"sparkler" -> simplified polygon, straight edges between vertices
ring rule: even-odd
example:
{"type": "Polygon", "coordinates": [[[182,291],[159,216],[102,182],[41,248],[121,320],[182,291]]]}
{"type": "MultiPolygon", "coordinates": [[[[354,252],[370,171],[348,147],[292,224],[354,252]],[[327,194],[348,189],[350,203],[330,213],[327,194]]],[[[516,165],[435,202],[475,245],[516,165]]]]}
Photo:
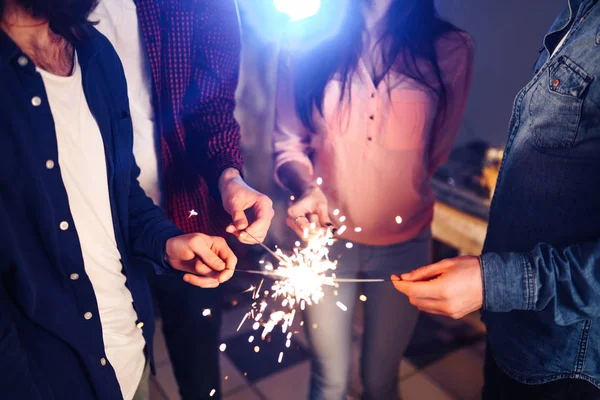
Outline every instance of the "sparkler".
{"type": "MultiPolygon", "coordinates": [[[[347,283],[362,282],[366,283],[389,282],[387,279],[340,278],[336,276],[337,262],[329,260],[329,248],[334,243],[335,235],[342,235],[348,228],[344,224],[338,229],[317,229],[314,223],[309,229],[304,229],[305,246],[297,242],[291,252],[286,254],[279,248],[273,251],[247,231],[240,233],[251,238],[277,261],[277,267],[263,261],[264,270],[238,270],[237,273],[253,274],[273,278],[274,282],[270,289],[261,292],[264,280],[257,286],[252,285],[244,292],[251,293],[253,302],[251,306],[240,322],[238,332],[246,322],[251,323],[254,331],[260,331],[260,338],[265,341],[278,325],[286,338],[286,348],[290,348],[298,307],[302,310],[323,300],[326,287],[337,287],[339,283],[347,283]]],[[[332,214],[338,217],[339,222],[343,222],[347,219],[336,209],[332,214]]],[[[335,305],[345,312],[349,310],[347,306],[338,300],[335,305]]],[[[284,352],[280,351],[278,359],[279,364],[283,361],[284,352]]],[[[249,343],[255,343],[255,336],[251,335],[248,339],[249,343]]],[[[254,353],[260,352],[260,346],[254,345],[254,353]]],[[[397,224],[403,223],[399,216],[394,219],[397,224]]],[[[357,226],[354,230],[358,234],[363,230],[357,226]]],[[[349,250],[354,246],[349,242],[345,245],[349,250]]],[[[367,301],[366,296],[360,295],[360,301],[367,301]]],[[[225,351],[227,345],[221,344],[220,350],[225,351]]],[[[198,214],[192,209],[190,217],[198,214]]],[[[299,325],[304,327],[304,321],[300,320],[299,325]]],[[[337,296],[336,289],[333,296],[337,296]]],[[[313,328],[318,327],[314,323],[313,328]]]]}

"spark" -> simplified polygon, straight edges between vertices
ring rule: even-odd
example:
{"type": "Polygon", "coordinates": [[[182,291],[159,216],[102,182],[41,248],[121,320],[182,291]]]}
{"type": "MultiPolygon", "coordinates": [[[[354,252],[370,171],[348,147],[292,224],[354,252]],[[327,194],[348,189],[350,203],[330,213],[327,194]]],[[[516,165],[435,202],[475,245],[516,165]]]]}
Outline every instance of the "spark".
{"type": "Polygon", "coordinates": [[[357,233],[358,233],[362,232],[362,228],[358,227],[357,227],[353,230],[357,233]]]}
{"type": "Polygon", "coordinates": [[[339,209],[335,209],[333,212],[333,213],[334,216],[338,216],[340,214],[340,210],[339,209]]]}
{"type": "Polygon", "coordinates": [[[211,397],[213,397],[216,392],[216,389],[212,389],[209,395],[211,397]]]}
{"type": "Polygon", "coordinates": [[[368,301],[367,300],[367,296],[366,296],[363,294],[362,293],[359,297],[360,300],[364,302],[368,301]]]}
{"type": "Polygon", "coordinates": [[[230,378],[227,376],[225,376],[224,379],[226,381],[230,378]]]}
{"type": "Polygon", "coordinates": [[[190,212],[188,219],[189,219],[195,216],[198,216],[198,212],[196,212],[196,211],[192,209],[190,212]]]}
{"type": "Polygon", "coordinates": [[[202,313],[203,316],[207,317],[211,315],[211,310],[209,309],[204,309],[202,313]]]}
{"type": "MultiPolygon", "coordinates": [[[[246,292],[251,292],[254,302],[249,311],[243,318],[240,327],[252,317],[252,327],[254,331],[260,331],[260,339],[265,340],[271,339],[269,334],[277,328],[287,335],[286,346],[291,347],[291,336],[296,319],[297,308],[304,310],[308,307],[319,303],[325,296],[325,287],[335,287],[335,272],[338,262],[329,260],[329,246],[333,243],[334,236],[331,229],[318,229],[305,230],[304,234],[307,239],[305,244],[297,243],[295,248],[290,252],[284,252],[277,247],[274,252],[280,264],[275,267],[267,263],[264,264],[265,273],[275,278],[269,290],[261,291],[262,281],[256,288],[253,284],[246,292]]],[[[250,344],[255,342],[255,335],[248,338],[250,344]]],[[[305,322],[299,321],[301,327],[305,322]]],[[[255,352],[260,348],[256,345],[255,352]]]]}
{"type": "Polygon", "coordinates": [[[347,307],[346,305],[339,301],[337,301],[336,304],[339,308],[345,312],[346,312],[348,308],[347,307]]]}
{"type": "Polygon", "coordinates": [[[278,360],[278,363],[281,363],[283,358],[283,352],[280,352],[278,360]]]}
{"type": "Polygon", "coordinates": [[[343,222],[342,223],[346,221],[346,217],[345,216],[341,216],[339,219],[339,222],[343,222]]]}
{"type": "Polygon", "coordinates": [[[317,185],[321,186],[323,183],[323,179],[320,177],[318,177],[316,181],[317,185]]]}
{"type": "Polygon", "coordinates": [[[395,221],[397,224],[401,224],[403,221],[403,220],[401,216],[397,216],[395,217],[395,221]]]}
{"type": "Polygon", "coordinates": [[[291,195],[290,198],[291,201],[295,201],[295,196],[291,195]]]}
{"type": "Polygon", "coordinates": [[[347,243],[346,244],[346,248],[348,249],[352,249],[353,247],[353,243],[349,242],[347,243]]]}
{"type": "Polygon", "coordinates": [[[259,346],[255,346],[254,348],[254,352],[256,353],[260,352],[260,348],[259,346]]]}
{"type": "Polygon", "coordinates": [[[344,225],[338,229],[337,233],[338,235],[342,235],[347,229],[346,225],[344,225]]]}
{"type": "Polygon", "coordinates": [[[224,342],[223,344],[221,344],[219,348],[221,352],[224,352],[226,350],[227,346],[224,342]]]}

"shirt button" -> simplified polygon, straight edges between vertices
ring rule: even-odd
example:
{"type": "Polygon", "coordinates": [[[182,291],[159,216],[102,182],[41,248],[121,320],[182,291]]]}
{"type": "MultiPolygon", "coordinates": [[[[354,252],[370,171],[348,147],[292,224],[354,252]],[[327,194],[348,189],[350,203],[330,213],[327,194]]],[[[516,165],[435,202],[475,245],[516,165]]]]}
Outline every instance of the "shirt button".
{"type": "Polygon", "coordinates": [[[374,115],[370,115],[369,118],[369,119],[374,120],[375,116],[374,115]]]}
{"type": "Polygon", "coordinates": [[[107,361],[104,357],[100,359],[100,362],[102,366],[106,366],[107,362],[107,361]]]}
{"type": "Polygon", "coordinates": [[[53,160],[47,160],[46,163],[46,168],[49,170],[53,169],[55,165],[55,164],[53,160]]]}
{"type": "Polygon", "coordinates": [[[32,105],[35,107],[37,107],[41,105],[41,98],[37,96],[34,96],[31,100],[32,105]]]}
{"type": "Polygon", "coordinates": [[[90,320],[92,318],[92,314],[91,312],[87,312],[84,314],[84,318],[87,320],[90,320]]]}
{"type": "Polygon", "coordinates": [[[79,279],[79,274],[75,273],[74,273],[70,275],[70,279],[74,281],[79,279]]]}
{"type": "Polygon", "coordinates": [[[59,226],[62,231],[66,231],[69,227],[69,223],[65,221],[62,221],[59,226]]]}
{"type": "Polygon", "coordinates": [[[138,324],[136,325],[138,329],[142,329],[143,328],[145,324],[142,322],[138,322],[140,323],[136,323],[138,324]]]}
{"type": "Polygon", "coordinates": [[[17,61],[18,63],[21,67],[25,67],[28,63],[28,61],[27,57],[23,56],[20,56],[17,61]]]}
{"type": "Polygon", "coordinates": [[[554,87],[558,87],[560,83],[560,80],[556,79],[557,80],[554,80],[552,84],[554,87]]]}

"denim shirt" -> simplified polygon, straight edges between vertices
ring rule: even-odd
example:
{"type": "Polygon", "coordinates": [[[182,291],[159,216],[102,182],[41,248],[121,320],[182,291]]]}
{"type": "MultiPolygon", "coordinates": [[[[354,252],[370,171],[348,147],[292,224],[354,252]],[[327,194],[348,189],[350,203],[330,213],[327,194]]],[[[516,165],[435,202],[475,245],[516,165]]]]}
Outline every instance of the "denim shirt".
{"type": "Polygon", "coordinates": [[[523,383],[539,384],[563,378],[585,379],[600,388],[600,5],[597,0],[571,0],[568,8],[557,19],[544,40],[544,47],[535,65],[532,79],[516,97],[505,154],[491,208],[488,234],[481,259],[484,288],[483,319],[487,326],[490,349],[498,365],[510,376],[523,383]],[[567,32],[566,41],[552,58],[552,52],[567,32]]]}
{"type": "MultiPolygon", "coordinates": [[[[53,118],[42,79],[31,60],[0,29],[0,398],[25,400],[100,399],[112,400],[123,398],[111,362],[106,359],[98,307],[93,286],[86,272],[76,227],[70,211],[67,193],[62,180],[53,118]]],[[[133,137],[125,79],[120,61],[108,40],[91,28],[89,38],[76,46],[81,67],[86,100],[101,132],[105,149],[110,200],[116,241],[132,298],[147,345],[146,354],[152,365],[153,309],[143,267],[152,265],[156,274],[170,274],[174,270],[164,262],[166,240],[182,233],[145,194],[137,181],[139,171],[132,153],[133,137]]]]}

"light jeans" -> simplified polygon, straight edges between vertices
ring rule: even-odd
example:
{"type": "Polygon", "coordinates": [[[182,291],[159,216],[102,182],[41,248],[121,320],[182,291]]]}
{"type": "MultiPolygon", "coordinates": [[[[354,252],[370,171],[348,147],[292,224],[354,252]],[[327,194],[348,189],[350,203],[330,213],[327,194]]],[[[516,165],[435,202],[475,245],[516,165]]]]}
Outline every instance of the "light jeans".
{"type": "MultiPolygon", "coordinates": [[[[327,288],[326,298],[319,304],[308,307],[305,312],[306,328],[313,352],[310,394],[310,400],[341,400],[346,398],[352,361],[352,323],[353,311],[361,294],[366,295],[367,300],[364,304],[364,331],[360,366],[364,400],[398,400],[399,366],[417,321],[418,310],[410,304],[406,296],[395,290],[391,282],[358,284],[352,283],[339,283],[338,296],[333,295],[333,288],[327,288]],[[336,304],[338,300],[349,308],[345,313],[336,304]]],[[[389,278],[392,273],[400,274],[431,263],[431,233],[429,229],[409,242],[388,246],[370,246],[355,244],[352,249],[345,248],[346,242],[338,242],[332,248],[331,255],[341,254],[337,275],[343,277],[389,278]]]]}

